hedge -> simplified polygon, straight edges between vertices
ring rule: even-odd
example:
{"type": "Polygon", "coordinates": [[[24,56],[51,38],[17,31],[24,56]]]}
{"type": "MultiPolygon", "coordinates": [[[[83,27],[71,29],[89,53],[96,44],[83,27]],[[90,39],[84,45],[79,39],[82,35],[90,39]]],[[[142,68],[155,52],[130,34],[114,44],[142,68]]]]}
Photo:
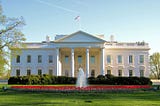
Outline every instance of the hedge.
{"type": "Polygon", "coordinates": [[[16,84],[31,85],[42,85],[57,84],[75,84],[76,82],[76,78],[61,76],[52,76],[44,74],[45,75],[39,76],[41,75],[36,75],[26,76],[10,77],[8,81],[8,84],[16,84]]]}
{"type": "MultiPolygon", "coordinates": [[[[40,76],[40,75],[22,76],[16,77],[10,77],[8,81],[8,84],[15,84],[32,85],[41,85],[58,84],[75,84],[77,78],[62,76],[52,76],[44,74],[45,75],[40,76]]],[[[108,75],[102,76],[104,75],[100,75],[95,78],[96,77],[89,77],[87,81],[88,81],[88,84],[97,84],[114,85],[151,85],[152,83],[149,78],[141,77],[116,77],[112,75],[108,75]]]]}
{"type": "Polygon", "coordinates": [[[108,75],[102,76],[104,75],[101,75],[97,76],[97,78],[91,77],[88,78],[88,83],[91,84],[100,84],[115,85],[151,85],[152,83],[149,78],[141,77],[116,77],[112,75],[108,75]]]}

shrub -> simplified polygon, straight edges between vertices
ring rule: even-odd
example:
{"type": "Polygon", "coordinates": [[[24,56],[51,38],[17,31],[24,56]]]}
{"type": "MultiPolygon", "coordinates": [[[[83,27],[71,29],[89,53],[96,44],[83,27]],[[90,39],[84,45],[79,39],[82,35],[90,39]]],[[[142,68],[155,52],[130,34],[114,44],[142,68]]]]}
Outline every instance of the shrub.
{"type": "MultiPolygon", "coordinates": [[[[40,85],[57,84],[75,84],[76,82],[76,78],[63,76],[52,76],[44,74],[45,75],[40,76],[38,75],[24,76],[14,77],[10,77],[8,81],[8,84],[20,84],[27,85],[25,84],[34,85],[40,85]]],[[[149,78],[141,77],[115,77],[112,75],[108,75],[102,76],[104,75],[100,75],[98,76],[96,77],[98,78],[90,77],[88,79],[88,83],[91,84],[100,84],[117,85],[148,85],[152,84],[152,83],[149,78]]]]}
{"type": "Polygon", "coordinates": [[[44,74],[41,76],[41,84],[45,85],[52,84],[52,80],[50,75],[44,74]]]}

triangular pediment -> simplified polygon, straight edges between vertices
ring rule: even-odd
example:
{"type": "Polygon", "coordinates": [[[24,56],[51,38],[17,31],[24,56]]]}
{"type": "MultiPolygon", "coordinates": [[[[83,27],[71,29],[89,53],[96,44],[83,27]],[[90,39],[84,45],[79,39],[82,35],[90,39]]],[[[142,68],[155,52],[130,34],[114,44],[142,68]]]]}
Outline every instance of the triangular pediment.
{"type": "Polygon", "coordinates": [[[54,41],[57,42],[100,42],[98,43],[103,42],[107,42],[103,39],[98,37],[87,33],[82,31],[78,31],[78,32],[73,33],[69,35],[67,35],[57,40],[54,41]]]}

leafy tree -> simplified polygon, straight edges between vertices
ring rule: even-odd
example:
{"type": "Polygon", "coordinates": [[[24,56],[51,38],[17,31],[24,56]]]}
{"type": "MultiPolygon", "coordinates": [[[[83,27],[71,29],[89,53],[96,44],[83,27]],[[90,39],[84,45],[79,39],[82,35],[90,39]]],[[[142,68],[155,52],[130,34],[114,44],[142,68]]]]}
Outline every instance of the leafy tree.
{"type": "Polygon", "coordinates": [[[24,35],[21,31],[21,28],[25,25],[24,21],[22,17],[18,18],[11,18],[7,17],[4,15],[3,14],[2,6],[0,4],[0,73],[4,73],[3,72],[9,64],[8,59],[9,61],[10,52],[11,48],[16,47],[16,48],[20,47],[23,41],[25,41],[25,39],[24,35]]]}
{"type": "Polygon", "coordinates": [[[160,53],[156,52],[157,53],[153,53],[150,57],[150,61],[151,75],[152,75],[155,77],[153,78],[160,79],[160,53]]]}

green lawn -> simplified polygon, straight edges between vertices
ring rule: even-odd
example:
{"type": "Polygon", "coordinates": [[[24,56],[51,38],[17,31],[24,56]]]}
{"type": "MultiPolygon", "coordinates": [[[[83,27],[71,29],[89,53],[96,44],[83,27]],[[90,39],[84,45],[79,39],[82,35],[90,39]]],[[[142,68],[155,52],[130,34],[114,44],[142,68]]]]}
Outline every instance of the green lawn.
{"type": "Polygon", "coordinates": [[[141,91],[126,93],[83,93],[56,93],[38,92],[25,92],[11,91],[9,90],[5,92],[1,90],[0,91],[0,106],[12,106],[16,105],[29,106],[35,105],[33,106],[160,106],[160,91],[141,91]]]}

